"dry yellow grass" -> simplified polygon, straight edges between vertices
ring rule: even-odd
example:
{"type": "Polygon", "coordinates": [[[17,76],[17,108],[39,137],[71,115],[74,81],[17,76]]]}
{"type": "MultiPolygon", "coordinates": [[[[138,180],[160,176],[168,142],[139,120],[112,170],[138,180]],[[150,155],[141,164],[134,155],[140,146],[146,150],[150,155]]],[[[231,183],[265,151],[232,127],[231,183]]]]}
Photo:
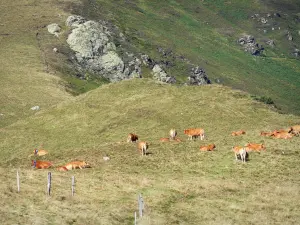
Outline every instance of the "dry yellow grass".
{"type": "Polygon", "coordinates": [[[298,116],[277,114],[262,104],[253,102],[247,94],[221,86],[187,87],[178,87],[158,84],[150,80],[142,79],[110,84],[52,108],[1,130],[0,134],[1,148],[0,162],[3,181],[1,185],[1,198],[5,199],[5,208],[0,209],[1,218],[9,223],[66,224],[132,224],[134,211],[137,211],[137,195],[142,192],[146,204],[145,216],[139,224],[296,224],[299,219],[299,154],[300,137],[295,137],[290,140],[275,140],[271,138],[259,136],[260,131],[284,128],[300,122],[298,116]],[[92,168],[61,173],[54,169],[35,171],[31,169],[28,156],[36,145],[42,144],[51,154],[42,158],[53,161],[56,166],[62,165],[71,160],[85,160],[91,164],[92,168]],[[236,161],[231,147],[235,145],[243,145],[249,141],[266,144],[267,151],[260,153],[250,153],[250,161],[245,164],[236,161]],[[142,157],[139,153],[135,143],[125,143],[129,132],[136,132],[141,140],[150,141],[149,155],[142,157]],[[188,127],[203,127],[206,132],[206,140],[188,141],[182,130],[188,127]],[[185,141],[179,143],[160,143],[159,138],[167,135],[171,127],[177,128],[179,137],[185,141]],[[48,170],[53,172],[53,189],[51,197],[46,197],[45,193],[48,170]],[[212,152],[199,152],[199,146],[215,142],[216,150],[212,152]],[[19,166],[21,173],[21,193],[16,194],[16,170],[19,166]],[[71,175],[76,177],[76,195],[71,199],[71,175]],[[231,131],[244,128],[246,135],[235,137],[231,137],[231,131]],[[106,154],[112,159],[106,162],[101,158],[106,154]]]}

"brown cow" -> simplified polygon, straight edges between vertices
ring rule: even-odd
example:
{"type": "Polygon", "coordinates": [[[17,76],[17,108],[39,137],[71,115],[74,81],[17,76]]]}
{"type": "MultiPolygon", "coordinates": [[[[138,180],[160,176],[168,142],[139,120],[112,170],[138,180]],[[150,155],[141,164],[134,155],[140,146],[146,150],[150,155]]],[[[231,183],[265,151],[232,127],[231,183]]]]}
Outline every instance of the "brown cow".
{"type": "Polygon", "coordinates": [[[201,140],[203,140],[205,136],[204,133],[204,129],[200,128],[188,128],[190,129],[185,129],[184,132],[184,134],[188,135],[188,140],[193,140],[193,138],[198,138],[199,136],[201,140]]]}
{"type": "Polygon", "coordinates": [[[244,146],[246,147],[246,151],[248,152],[252,151],[256,151],[260,152],[262,150],[266,150],[265,146],[264,144],[248,143],[244,146]]]}
{"type": "Polygon", "coordinates": [[[232,132],[232,134],[230,135],[235,136],[239,136],[247,133],[243,130],[241,130],[239,131],[232,132]]]}
{"type": "Polygon", "coordinates": [[[81,169],[86,168],[90,168],[90,166],[87,162],[83,161],[74,161],[69,163],[68,163],[63,167],[67,168],[67,170],[77,169],[77,168],[81,169]]]}
{"type": "Polygon", "coordinates": [[[215,144],[209,144],[211,145],[204,146],[200,146],[200,150],[203,151],[212,151],[216,148],[215,144]]]}
{"type": "Polygon", "coordinates": [[[54,165],[53,164],[53,163],[48,161],[44,161],[32,160],[31,166],[34,168],[39,169],[46,169],[54,165]]]}
{"type": "Polygon", "coordinates": [[[138,143],[138,148],[142,155],[142,156],[146,155],[147,149],[148,151],[149,144],[147,142],[143,141],[138,143]]]}
{"type": "Polygon", "coordinates": [[[292,138],[295,134],[287,132],[286,130],[285,132],[281,132],[273,134],[273,137],[279,139],[288,139],[292,138]]]}
{"type": "Polygon", "coordinates": [[[260,134],[260,136],[269,136],[267,137],[272,136],[275,134],[272,132],[266,132],[262,131],[260,134]]]}
{"type": "Polygon", "coordinates": [[[169,142],[171,140],[168,138],[160,138],[160,141],[163,142],[169,142]]]}
{"type": "Polygon", "coordinates": [[[138,136],[136,134],[130,133],[129,134],[127,140],[127,142],[136,142],[138,140],[138,136]]]}
{"type": "Polygon", "coordinates": [[[171,140],[175,140],[175,139],[177,135],[177,131],[173,128],[169,131],[169,135],[171,140]]]}

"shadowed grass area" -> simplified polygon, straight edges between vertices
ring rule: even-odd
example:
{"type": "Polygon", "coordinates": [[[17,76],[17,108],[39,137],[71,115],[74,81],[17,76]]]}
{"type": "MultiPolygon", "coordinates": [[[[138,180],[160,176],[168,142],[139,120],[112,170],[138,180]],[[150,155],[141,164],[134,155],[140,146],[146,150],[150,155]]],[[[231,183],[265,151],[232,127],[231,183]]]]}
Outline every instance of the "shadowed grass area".
{"type": "Polygon", "coordinates": [[[5,199],[5,208],[0,209],[1,219],[10,223],[73,224],[132,224],[137,206],[137,195],[142,192],[145,203],[145,216],[139,224],[255,224],[294,224],[299,220],[299,176],[295,176],[299,170],[299,136],[289,140],[278,140],[259,136],[260,131],[269,131],[290,126],[299,123],[299,117],[279,114],[270,110],[263,103],[253,102],[248,94],[217,85],[197,87],[163,85],[146,79],[138,79],[107,85],[47,110],[39,112],[27,119],[0,130],[1,152],[0,156],[1,168],[1,198],[5,199]],[[30,168],[30,159],[28,155],[41,144],[50,153],[41,159],[53,161],[56,167],[72,160],[86,160],[93,168],[66,172],[59,172],[54,169],[36,171],[30,168]],[[245,164],[236,162],[231,148],[235,145],[243,145],[248,142],[265,143],[267,151],[259,153],[250,153],[250,160],[245,164]],[[142,157],[138,152],[135,144],[126,142],[128,132],[138,133],[141,141],[150,142],[149,155],[142,157]],[[203,127],[206,132],[205,140],[188,141],[182,130],[190,127],[203,127]],[[168,136],[169,129],[175,127],[182,142],[160,143],[159,138],[168,136]],[[45,197],[47,171],[53,171],[53,188],[51,197],[45,197]],[[21,193],[17,194],[15,176],[16,168],[20,168],[21,178],[21,193]],[[216,150],[212,152],[199,152],[199,145],[216,144],[216,150]],[[76,195],[71,197],[71,175],[76,176],[76,195]],[[230,136],[231,132],[240,129],[246,130],[246,135],[235,137],[230,136]],[[106,162],[101,158],[107,154],[111,160],[106,162]]]}

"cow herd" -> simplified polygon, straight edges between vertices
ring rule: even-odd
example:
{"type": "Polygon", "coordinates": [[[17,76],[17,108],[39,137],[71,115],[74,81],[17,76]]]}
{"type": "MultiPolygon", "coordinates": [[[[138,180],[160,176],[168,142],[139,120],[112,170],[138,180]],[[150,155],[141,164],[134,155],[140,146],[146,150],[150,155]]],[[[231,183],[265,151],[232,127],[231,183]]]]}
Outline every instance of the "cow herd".
{"type": "MultiPolygon", "coordinates": [[[[265,144],[248,143],[243,146],[233,146],[232,149],[234,153],[236,160],[241,160],[242,162],[246,162],[249,156],[249,152],[255,151],[259,152],[262,150],[266,150],[265,144]]],[[[264,136],[272,137],[278,139],[289,139],[295,136],[299,136],[300,132],[300,125],[296,125],[287,129],[275,130],[271,132],[267,132],[263,131],[259,135],[264,136]]],[[[130,133],[127,138],[127,142],[137,143],[137,147],[142,156],[147,155],[148,153],[149,143],[145,141],[139,141],[139,136],[133,133],[130,133]]],[[[63,165],[55,168],[59,171],[67,171],[77,169],[89,168],[90,166],[87,162],[83,161],[73,161],[63,165]]],[[[204,141],[205,135],[204,129],[200,128],[190,128],[184,130],[184,134],[188,136],[188,140],[195,140],[199,138],[204,141]]],[[[34,168],[39,169],[46,169],[50,167],[53,167],[53,163],[49,161],[36,160],[32,160],[30,165],[34,168]]],[[[169,132],[169,137],[165,138],[160,138],[160,142],[171,142],[169,141],[178,142],[182,142],[182,140],[177,137],[177,132],[173,127],[169,132]]],[[[29,157],[34,156],[44,156],[48,154],[47,150],[41,149],[35,149],[29,157]]],[[[200,146],[200,151],[212,151],[216,148],[216,144],[208,144],[210,145],[200,146]]],[[[247,133],[243,130],[232,132],[231,136],[239,136],[247,133]]]]}
{"type": "MultiPolygon", "coordinates": [[[[69,163],[68,163],[65,165],[57,167],[57,170],[60,171],[67,171],[79,168],[79,169],[88,168],[91,166],[86,162],[84,161],[73,161],[69,163]]],[[[31,166],[36,169],[47,169],[54,166],[52,162],[48,161],[36,160],[31,160],[31,166]]],[[[42,149],[36,149],[32,152],[34,153],[28,157],[35,156],[44,156],[48,154],[48,153],[46,150],[42,149]]]]}
{"type": "MultiPolygon", "coordinates": [[[[245,144],[247,145],[241,146],[233,146],[232,149],[234,153],[236,160],[240,160],[245,163],[249,156],[249,152],[259,152],[266,149],[265,144],[250,143],[245,144]]],[[[264,131],[259,134],[262,136],[267,136],[279,139],[287,139],[291,138],[295,136],[299,136],[300,132],[300,125],[296,125],[287,129],[275,130],[271,132],[264,132],[264,131]]],[[[204,141],[205,135],[204,129],[200,128],[190,128],[184,130],[184,134],[188,136],[188,140],[195,140],[199,138],[204,141]]],[[[127,142],[137,142],[138,149],[143,156],[147,154],[149,143],[143,141],[138,143],[138,135],[131,133],[127,137],[127,142]]],[[[177,136],[177,132],[173,127],[169,133],[169,138],[160,138],[160,142],[167,142],[171,141],[182,142],[177,136]]],[[[216,144],[208,144],[210,145],[200,146],[200,151],[212,151],[216,148],[216,144]]],[[[233,136],[239,136],[247,133],[243,130],[238,130],[240,131],[235,131],[230,134],[233,136]]]]}

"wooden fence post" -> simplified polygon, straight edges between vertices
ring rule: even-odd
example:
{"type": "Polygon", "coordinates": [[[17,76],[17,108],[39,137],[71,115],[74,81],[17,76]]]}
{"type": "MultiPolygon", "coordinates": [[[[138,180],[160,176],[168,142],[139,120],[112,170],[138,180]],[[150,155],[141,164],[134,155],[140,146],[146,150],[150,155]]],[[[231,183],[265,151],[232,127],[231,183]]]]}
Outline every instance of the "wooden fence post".
{"type": "Polygon", "coordinates": [[[139,217],[141,218],[143,215],[144,205],[144,201],[141,194],[140,193],[138,198],[139,212],[139,217]]]}
{"type": "Polygon", "coordinates": [[[134,225],[137,225],[137,214],[135,210],[134,217],[134,225]]]}
{"type": "Polygon", "coordinates": [[[47,189],[47,193],[50,197],[51,187],[51,172],[48,172],[48,178],[47,189]]]}
{"type": "Polygon", "coordinates": [[[72,196],[74,196],[75,186],[75,176],[72,176],[72,196]]]}
{"type": "Polygon", "coordinates": [[[20,191],[20,183],[19,170],[17,170],[17,188],[18,194],[20,191]]]}

